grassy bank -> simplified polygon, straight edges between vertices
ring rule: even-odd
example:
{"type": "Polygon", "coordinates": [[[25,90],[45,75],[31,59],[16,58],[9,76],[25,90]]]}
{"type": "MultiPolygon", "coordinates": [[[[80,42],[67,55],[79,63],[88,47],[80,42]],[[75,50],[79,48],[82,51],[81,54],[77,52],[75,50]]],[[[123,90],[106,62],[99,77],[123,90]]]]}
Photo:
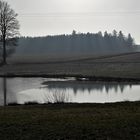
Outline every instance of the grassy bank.
{"type": "Polygon", "coordinates": [[[18,140],[20,139],[25,140],[38,139],[36,140],[57,139],[84,139],[115,140],[140,140],[140,102],[136,102],[132,103],[128,102],[123,103],[107,104],[57,104],[21,106],[14,106],[0,107],[0,139],[5,140],[18,140]]]}

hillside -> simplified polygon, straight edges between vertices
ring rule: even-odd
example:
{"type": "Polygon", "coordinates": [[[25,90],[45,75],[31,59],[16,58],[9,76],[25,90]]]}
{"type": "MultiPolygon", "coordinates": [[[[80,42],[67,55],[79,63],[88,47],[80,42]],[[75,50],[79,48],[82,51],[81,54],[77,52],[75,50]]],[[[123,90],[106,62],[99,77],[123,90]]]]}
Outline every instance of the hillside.
{"type": "Polygon", "coordinates": [[[45,55],[26,55],[16,56],[14,55],[8,58],[8,62],[13,64],[14,63],[18,64],[35,63],[41,63],[39,64],[48,63],[52,63],[50,62],[56,63],[67,62],[65,63],[74,62],[79,62],[79,61],[83,63],[102,62],[109,62],[122,63],[126,62],[131,63],[136,63],[140,62],[140,52],[135,52],[131,53],[120,53],[112,54],[114,53],[104,54],[88,54],[84,55],[80,54],[78,56],[76,55],[72,57],[68,56],[67,55],[67,54],[62,55],[58,56],[53,55],[49,56],[45,55]]]}
{"type": "Polygon", "coordinates": [[[126,53],[120,54],[110,55],[102,56],[94,58],[91,58],[83,59],[83,62],[90,63],[94,62],[107,63],[140,63],[140,52],[135,52],[131,53],[126,53]]]}
{"type": "Polygon", "coordinates": [[[112,56],[113,55],[106,56],[85,58],[81,58],[76,60],[70,60],[64,59],[64,61],[57,61],[49,62],[45,61],[40,63],[11,63],[11,64],[0,67],[0,75],[2,76],[6,75],[7,76],[34,76],[57,77],[73,76],[76,77],[92,77],[95,79],[99,79],[112,80],[109,78],[115,78],[114,80],[119,78],[124,79],[135,79],[140,81],[140,53],[131,53],[127,54],[120,54],[112,56]]]}

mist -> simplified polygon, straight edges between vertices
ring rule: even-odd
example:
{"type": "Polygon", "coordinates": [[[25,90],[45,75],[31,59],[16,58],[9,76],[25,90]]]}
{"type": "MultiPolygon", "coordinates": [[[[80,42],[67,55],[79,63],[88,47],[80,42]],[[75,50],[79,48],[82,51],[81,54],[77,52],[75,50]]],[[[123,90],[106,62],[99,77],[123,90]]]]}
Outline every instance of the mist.
{"type": "Polygon", "coordinates": [[[135,43],[134,38],[130,35],[132,34],[124,35],[122,31],[117,32],[115,29],[112,34],[107,32],[107,31],[103,33],[102,32],[94,33],[77,33],[74,29],[72,33],[73,34],[66,34],[50,36],[38,37],[23,37],[19,38],[18,45],[15,50],[13,56],[14,57],[21,57],[24,62],[24,58],[28,58],[30,62],[32,58],[36,62],[43,59],[48,60],[55,60],[67,58],[72,58],[74,59],[84,57],[95,57],[105,55],[116,54],[132,52],[136,52],[138,48],[135,43]]]}

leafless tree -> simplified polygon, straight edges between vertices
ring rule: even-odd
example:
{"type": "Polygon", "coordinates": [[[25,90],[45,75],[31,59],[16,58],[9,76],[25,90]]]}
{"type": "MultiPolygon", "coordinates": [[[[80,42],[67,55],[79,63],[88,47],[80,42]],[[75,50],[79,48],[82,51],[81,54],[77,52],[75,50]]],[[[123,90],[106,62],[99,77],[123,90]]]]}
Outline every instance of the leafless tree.
{"type": "Polygon", "coordinates": [[[7,57],[6,46],[9,41],[11,45],[13,43],[15,42],[15,38],[19,35],[19,23],[17,19],[17,15],[13,9],[12,9],[8,3],[2,0],[0,0],[0,35],[3,48],[3,55],[2,53],[3,60],[3,64],[6,64],[6,55],[7,57]]]}
{"type": "Polygon", "coordinates": [[[46,102],[49,103],[66,103],[71,101],[71,99],[69,93],[66,93],[65,90],[61,90],[55,89],[53,90],[51,90],[53,91],[48,94],[46,94],[45,98],[46,96],[46,102]]]}

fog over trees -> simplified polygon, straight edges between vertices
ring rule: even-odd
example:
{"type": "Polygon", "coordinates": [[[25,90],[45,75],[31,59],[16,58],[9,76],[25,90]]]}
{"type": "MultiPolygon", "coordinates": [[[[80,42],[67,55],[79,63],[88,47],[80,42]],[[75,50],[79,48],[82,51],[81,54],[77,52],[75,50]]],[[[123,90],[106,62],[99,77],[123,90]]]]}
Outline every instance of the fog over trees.
{"type": "MultiPolygon", "coordinates": [[[[20,37],[18,40],[18,45],[16,48],[12,48],[7,46],[7,50],[9,47],[8,54],[12,53],[19,56],[25,55],[23,56],[30,55],[36,55],[57,56],[55,57],[64,56],[69,56],[69,57],[73,56],[77,56],[93,54],[102,54],[119,53],[132,52],[137,50],[137,48],[134,40],[130,33],[126,36],[125,36],[122,31],[117,32],[115,29],[112,33],[108,33],[106,30],[104,33],[100,32],[96,33],[78,33],[74,30],[72,34],[66,35],[59,35],[40,37],[20,37]]],[[[0,51],[2,55],[2,46],[0,50],[0,51]]]]}
{"type": "Polygon", "coordinates": [[[131,36],[131,34],[128,34],[128,36],[125,36],[122,32],[122,31],[117,32],[115,29],[112,33],[108,33],[107,31],[103,33],[102,32],[94,33],[76,33],[76,31],[73,31],[72,34],[68,35],[58,35],[42,37],[21,37],[19,40],[19,46],[17,49],[16,53],[19,54],[45,54],[63,54],[65,53],[70,55],[75,54],[84,54],[97,53],[95,54],[102,53],[117,53],[130,52],[135,51],[135,44],[134,40],[131,36]]]}

